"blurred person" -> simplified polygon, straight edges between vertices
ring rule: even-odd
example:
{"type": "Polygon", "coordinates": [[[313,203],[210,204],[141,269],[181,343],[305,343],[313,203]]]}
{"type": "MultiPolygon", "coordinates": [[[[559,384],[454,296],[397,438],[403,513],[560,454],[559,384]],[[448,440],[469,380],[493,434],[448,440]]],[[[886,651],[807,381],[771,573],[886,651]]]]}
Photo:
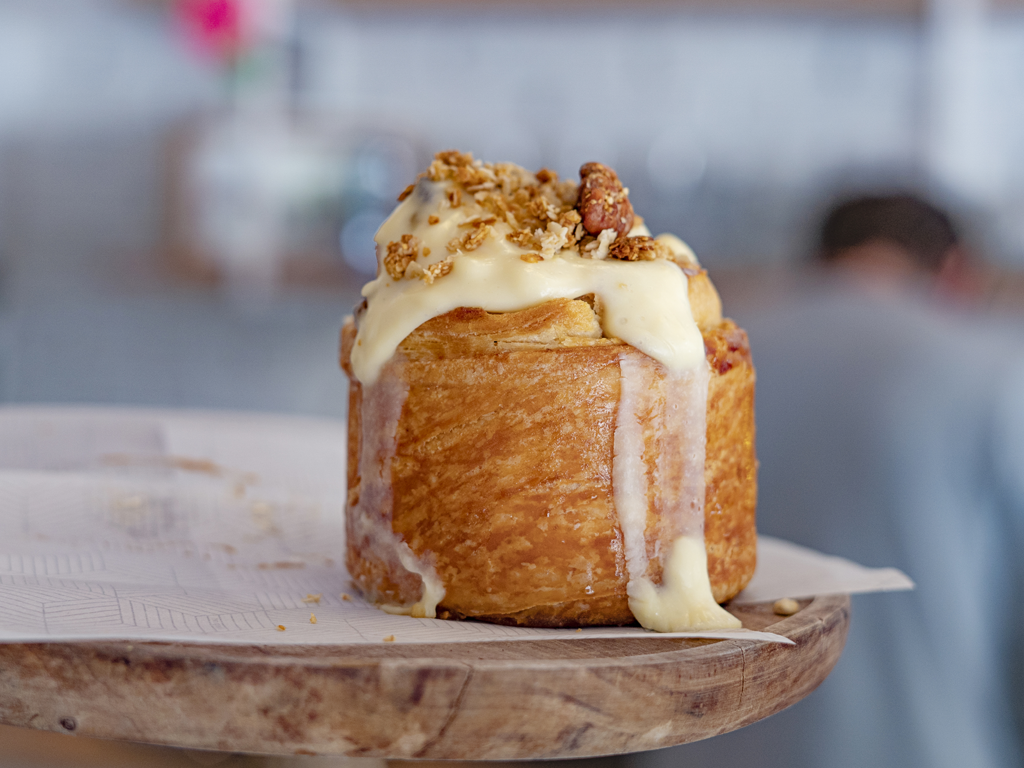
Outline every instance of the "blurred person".
{"type": "Polygon", "coordinates": [[[847,646],[833,673],[814,694],[791,709],[736,733],[640,758],[645,765],[834,767],[1019,766],[1024,762],[1019,716],[1022,623],[1017,600],[1024,584],[1024,348],[1021,337],[963,309],[974,289],[969,256],[948,216],[920,199],[904,195],[857,199],[835,207],[824,220],[817,256],[824,278],[814,289],[782,306],[753,315],[733,314],[749,330],[758,376],[759,531],[873,566],[897,566],[917,581],[915,592],[856,597],[847,646]]]}
{"type": "Polygon", "coordinates": [[[860,281],[862,288],[873,291],[897,291],[913,286],[931,290],[938,295],[966,300],[978,297],[981,289],[979,275],[972,256],[963,243],[951,219],[945,212],[921,199],[909,194],[856,198],[837,205],[827,215],[821,228],[817,259],[860,281]]]}

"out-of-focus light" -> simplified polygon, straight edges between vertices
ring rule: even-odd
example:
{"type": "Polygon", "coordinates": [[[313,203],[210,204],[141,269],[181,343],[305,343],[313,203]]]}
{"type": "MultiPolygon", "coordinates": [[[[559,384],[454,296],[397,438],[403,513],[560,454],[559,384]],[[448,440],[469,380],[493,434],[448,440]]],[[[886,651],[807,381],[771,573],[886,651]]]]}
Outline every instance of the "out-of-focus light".
{"type": "Polygon", "coordinates": [[[652,143],[648,152],[647,161],[648,176],[660,192],[675,193],[689,189],[700,183],[706,173],[707,163],[704,153],[684,137],[674,132],[665,132],[652,143]]]}
{"type": "Polygon", "coordinates": [[[339,239],[343,260],[352,268],[364,274],[375,275],[377,268],[376,247],[373,237],[388,214],[380,209],[372,208],[362,210],[351,217],[342,228],[339,239]]]}
{"type": "Polygon", "coordinates": [[[415,150],[409,142],[399,137],[378,136],[368,141],[359,148],[354,159],[354,165],[360,189],[381,200],[391,201],[417,173],[417,158],[415,150]]]}

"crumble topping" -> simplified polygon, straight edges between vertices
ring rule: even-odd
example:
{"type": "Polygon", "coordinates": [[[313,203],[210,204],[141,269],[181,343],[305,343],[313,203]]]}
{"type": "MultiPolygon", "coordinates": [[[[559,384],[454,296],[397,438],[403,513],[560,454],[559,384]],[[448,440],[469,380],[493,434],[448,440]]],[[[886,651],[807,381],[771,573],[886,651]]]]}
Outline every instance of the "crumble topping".
{"type": "Polygon", "coordinates": [[[408,268],[418,257],[421,251],[421,244],[418,238],[410,234],[405,234],[397,241],[390,242],[387,246],[387,252],[384,258],[384,265],[388,273],[393,279],[398,280],[405,276],[408,268]]]}
{"type": "Polygon", "coordinates": [[[659,258],[671,259],[673,253],[667,246],[648,236],[620,237],[610,244],[608,253],[609,257],[627,261],[653,260],[659,258]]]}
{"type": "Polygon", "coordinates": [[[451,272],[455,256],[474,252],[491,238],[502,238],[523,251],[519,259],[529,264],[554,258],[562,251],[572,251],[584,258],[630,261],[677,260],[674,249],[646,235],[629,235],[643,220],[634,214],[627,191],[613,170],[599,163],[587,163],[580,169],[581,183],[560,179],[557,173],[545,167],[533,174],[513,163],[485,163],[466,153],[452,150],[438,152],[420,179],[444,186],[423,188],[419,193],[415,184],[406,188],[398,198],[400,202],[417,193],[437,207],[427,218],[428,226],[440,225],[445,234],[447,255],[432,265],[422,262],[431,252],[414,235],[406,234],[388,243],[382,265],[393,279],[420,278],[429,284],[451,272]],[[454,225],[444,212],[465,206],[469,206],[469,218],[454,225]]]}

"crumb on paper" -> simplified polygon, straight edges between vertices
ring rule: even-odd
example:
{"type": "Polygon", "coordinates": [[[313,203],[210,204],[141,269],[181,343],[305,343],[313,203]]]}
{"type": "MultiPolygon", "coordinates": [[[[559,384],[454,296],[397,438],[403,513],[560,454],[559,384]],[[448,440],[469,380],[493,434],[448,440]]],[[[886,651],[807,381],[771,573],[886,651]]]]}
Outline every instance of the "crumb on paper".
{"type": "Polygon", "coordinates": [[[773,606],[773,612],[778,615],[787,616],[797,613],[800,609],[799,603],[794,598],[784,598],[776,601],[773,606]]]}
{"type": "Polygon", "coordinates": [[[311,624],[315,624],[317,623],[317,619],[314,613],[310,613],[310,622],[311,624]]]}
{"type": "Polygon", "coordinates": [[[185,471],[206,474],[213,476],[220,476],[224,474],[224,469],[212,461],[208,459],[178,456],[167,457],[166,462],[173,468],[185,471]]]}
{"type": "Polygon", "coordinates": [[[341,593],[339,598],[343,601],[351,601],[352,599],[349,595],[345,593],[341,593]]]}
{"type": "Polygon", "coordinates": [[[257,564],[257,568],[261,570],[280,569],[301,569],[306,567],[305,562],[289,561],[277,561],[279,562],[270,563],[262,562],[257,564]]]}
{"type": "Polygon", "coordinates": [[[312,603],[315,604],[319,604],[322,597],[322,593],[313,594],[307,593],[306,597],[302,599],[302,602],[308,604],[312,603]]]}
{"type": "Polygon", "coordinates": [[[286,629],[285,625],[278,624],[276,628],[279,631],[285,631],[286,629]]]}
{"type": "Polygon", "coordinates": [[[395,642],[395,638],[396,639],[394,635],[388,635],[383,638],[383,642],[388,642],[386,643],[395,642]]]}
{"type": "Polygon", "coordinates": [[[260,530],[268,534],[276,533],[277,530],[274,524],[274,509],[272,505],[262,500],[256,500],[251,503],[250,508],[253,524],[260,530]]]}

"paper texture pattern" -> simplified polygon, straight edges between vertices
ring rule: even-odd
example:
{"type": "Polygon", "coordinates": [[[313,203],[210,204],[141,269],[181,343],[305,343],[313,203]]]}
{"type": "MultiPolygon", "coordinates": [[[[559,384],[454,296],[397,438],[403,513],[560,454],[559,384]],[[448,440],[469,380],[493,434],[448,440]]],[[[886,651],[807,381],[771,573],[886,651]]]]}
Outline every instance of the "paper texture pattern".
{"type": "MultiPolygon", "coordinates": [[[[638,628],[548,630],[390,616],[363,602],[353,590],[343,564],[346,430],[341,422],[259,415],[62,408],[0,408],[0,642],[108,639],[260,644],[340,644],[394,642],[472,642],[515,639],[658,636],[638,628]]],[[[907,588],[911,583],[897,571],[867,569],[777,540],[761,539],[758,575],[742,597],[751,602],[826,593],[907,588]]],[[[741,630],[679,635],[786,641],[775,634],[741,630]]]]}

